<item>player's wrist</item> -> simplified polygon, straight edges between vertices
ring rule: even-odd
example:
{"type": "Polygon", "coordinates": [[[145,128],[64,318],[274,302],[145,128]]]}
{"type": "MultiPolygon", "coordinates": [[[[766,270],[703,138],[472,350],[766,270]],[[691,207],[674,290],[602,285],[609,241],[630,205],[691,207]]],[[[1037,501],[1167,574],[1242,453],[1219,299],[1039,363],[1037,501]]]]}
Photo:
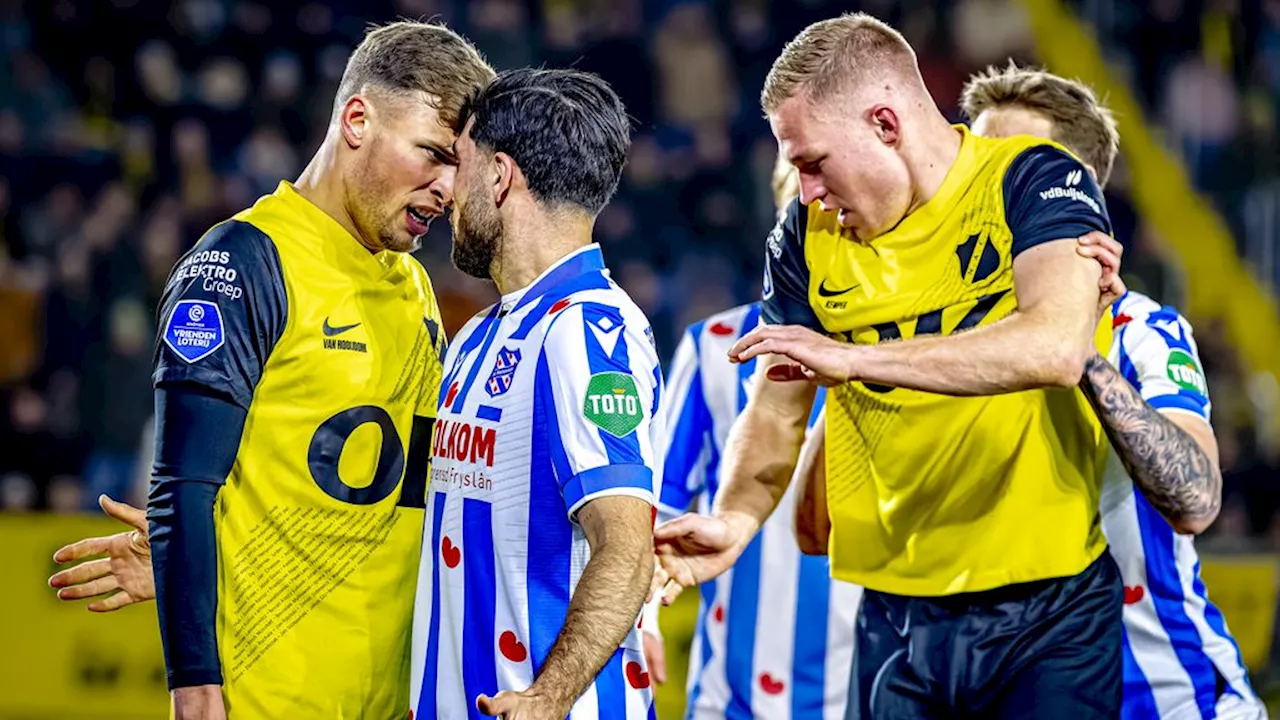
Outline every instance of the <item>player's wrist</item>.
{"type": "Polygon", "coordinates": [[[751,540],[759,530],[763,521],[747,511],[720,509],[715,513],[729,528],[732,545],[736,551],[741,552],[751,540]]]}
{"type": "Polygon", "coordinates": [[[225,709],[223,704],[222,689],[220,685],[208,684],[175,688],[171,693],[175,717],[179,720],[214,720],[225,717],[225,709]]]}

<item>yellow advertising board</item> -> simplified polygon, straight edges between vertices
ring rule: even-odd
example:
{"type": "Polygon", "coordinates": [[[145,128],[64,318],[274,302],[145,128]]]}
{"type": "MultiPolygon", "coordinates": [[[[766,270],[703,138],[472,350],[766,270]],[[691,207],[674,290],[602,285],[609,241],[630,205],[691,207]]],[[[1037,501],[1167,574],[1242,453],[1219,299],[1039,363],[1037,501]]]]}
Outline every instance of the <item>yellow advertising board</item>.
{"type": "Polygon", "coordinates": [[[1269,666],[1280,582],[1280,563],[1275,555],[1246,555],[1238,556],[1217,555],[1201,559],[1201,576],[1210,599],[1223,613],[1229,629],[1239,645],[1245,666],[1255,673],[1269,666]]]}
{"type": "Polygon", "coordinates": [[[45,581],[57,568],[51,559],[55,549],[74,539],[118,532],[122,526],[103,518],[0,514],[0,546],[3,550],[3,589],[0,593],[0,719],[74,718],[78,720],[159,719],[168,718],[168,696],[154,604],[131,607],[109,614],[90,613],[83,602],[68,603],[58,600],[45,581]]]}

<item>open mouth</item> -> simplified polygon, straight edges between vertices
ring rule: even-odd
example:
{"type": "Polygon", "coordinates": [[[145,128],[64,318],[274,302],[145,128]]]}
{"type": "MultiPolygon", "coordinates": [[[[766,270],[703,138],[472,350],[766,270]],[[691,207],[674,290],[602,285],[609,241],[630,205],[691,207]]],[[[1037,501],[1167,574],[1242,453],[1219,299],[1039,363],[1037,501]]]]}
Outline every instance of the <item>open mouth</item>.
{"type": "Polygon", "coordinates": [[[433,214],[424,213],[414,208],[408,207],[406,215],[410,232],[415,236],[420,236],[426,234],[430,224],[433,214]]]}

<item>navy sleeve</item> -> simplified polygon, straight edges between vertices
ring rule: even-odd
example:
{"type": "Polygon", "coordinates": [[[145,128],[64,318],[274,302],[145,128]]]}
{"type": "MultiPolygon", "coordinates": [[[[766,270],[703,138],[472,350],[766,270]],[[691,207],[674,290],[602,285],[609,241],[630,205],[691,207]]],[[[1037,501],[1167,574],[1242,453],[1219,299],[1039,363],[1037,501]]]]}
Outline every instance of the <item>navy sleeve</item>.
{"type": "Polygon", "coordinates": [[[170,688],[222,683],[215,629],[217,598],[217,560],[213,510],[217,492],[234,465],[247,412],[228,398],[196,385],[162,385],[155,392],[156,443],[154,468],[147,509],[160,629],[170,688]]]}
{"type": "Polygon", "coordinates": [[[761,316],[763,321],[770,324],[796,324],[819,330],[823,327],[811,307],[808,294],[809,270],[804,254],[804,240],[807,222],[807,208],[796,198],[789,206],[767,238],[761,316]]]}
{"type": "Polygon", "coordinates": [[[287,306],[281,263],[272,240],[251,224],[233,220],[215,226],[177,263],[167,283],[160,311],[161,333],[157,343],[153,377],[157,386],[175,382],[198,385],[227,396],[246,410],[269,353],[284,330],[287,306]]]}
{"type": "Polygon", "coordinates": [[[284,330],[287,308],[281,264],[271,240],[247,222],[229,221],[213,228],[176,266],[165,288],[154,367],[155,395],[155,460],[147,510],[159,620],[170,688],[222,683],[216,635],[217,559],[214,507],[217,494],[233,467],[254,389],[269,355],[284,330]]]}
{"type": "Polygon", "coordinates": [[[1076,238],[1093,231],[1111,234],[1111,226],[1102,192],[1091,174],[1080,161],[1060,149],[1050,145],[1039,145],[1023,151],[1011,164],[1004,176],[1003,187],[1006,221],[1012,232],[1014,257],[1030,248],[1043,243],[1066,238],[1076,238]]]}

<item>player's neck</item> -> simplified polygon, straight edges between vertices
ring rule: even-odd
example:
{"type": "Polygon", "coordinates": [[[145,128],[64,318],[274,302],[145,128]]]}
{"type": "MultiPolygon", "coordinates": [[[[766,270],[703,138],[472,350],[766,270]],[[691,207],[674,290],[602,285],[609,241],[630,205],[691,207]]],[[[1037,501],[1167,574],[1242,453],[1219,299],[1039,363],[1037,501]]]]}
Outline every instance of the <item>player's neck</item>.
{"type": "Polygon", "coordinates": [[[920,146],[913,149],[912,155],[909,159],[913,180],[913,200],[909,212],[913,211],[924,205],[937,194],[951,168],[957,160],[961,148],[962,134],[950,125],[943,116],[938,115],[920,146]]]}
{"type": "Polygon", "coordinates": [[[491,268],[491,275],[500,294],[504,296],[529,286],[548,269],[573,252],[592,242],[594,218],[584,213],[551,213],[533,211],[519,213],[520,222],[508,224],[505,235],[491,268]]]}
{"type": "Polygon", "coordinates": [[[336,161],[336,154],[331,143],[327,138],[294,183],[295,190],[303,197],[335,220],[358,242],[372,252],[377,252],[361,239],[353,220],[346,208],[340,173],[336,161]]]}

